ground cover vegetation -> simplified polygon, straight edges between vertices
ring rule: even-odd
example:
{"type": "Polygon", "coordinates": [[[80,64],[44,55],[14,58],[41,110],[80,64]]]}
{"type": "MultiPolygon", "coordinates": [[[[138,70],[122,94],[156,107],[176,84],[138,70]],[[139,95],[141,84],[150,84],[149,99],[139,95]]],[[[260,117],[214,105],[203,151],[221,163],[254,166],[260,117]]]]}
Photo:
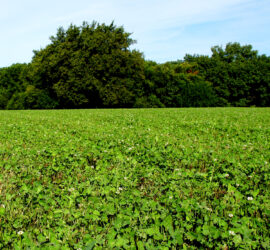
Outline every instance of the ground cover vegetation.
{"type": "Polygon", "coordinates": [[[55,36],[50,37],[50,43],[44,48],[35,51],[32,61],[28,64],[16,64],[0,69],[0,109],[41,109],[86,108],[177,107],[246,106],[270,106],[270,56],[261,55],[249,45],[242,46],[238,43],[228,43],[225,48],[218,46],[212,47],[212,56],[188,55],[182,60],[160,64],[145,60],[141,52],[131,49],[131,45],[135,43],[130,34],[120,27],[113,24],[107,25],[94,22],[90,24],[85,22],[80,26],[71,25],[67,30],[59,28],[55,36]]]}
{"type": "Polygon", "coordinates": [[[269,169],[270,153],[270,108],[203,108],[173,109],[124,109],[86,110],[0,111],[0,249],[166,249],[269,249],[270,241],[270,173],[269,169]]]}

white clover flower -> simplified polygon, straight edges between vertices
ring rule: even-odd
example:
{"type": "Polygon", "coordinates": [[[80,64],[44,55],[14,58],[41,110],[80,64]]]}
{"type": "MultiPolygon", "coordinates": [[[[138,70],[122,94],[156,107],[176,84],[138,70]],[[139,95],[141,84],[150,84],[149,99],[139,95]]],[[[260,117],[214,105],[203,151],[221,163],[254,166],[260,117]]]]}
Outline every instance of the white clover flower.
{"type": "Polygon", "coordinates": [[[251,178],[254,176],[250,175],[247,177],[251,178]]]}
{"type": "Polygon", "coordinates": [[[216,157],[215,159],[214,157],[214,161],[217,161],[216,157]]]}
{"type": "Polygon", "coordinates": [[[173,196],[170,196],[169,199],[173,199],[173,196]]]}
{"type": "Polygon", "coordinates": [[[231,235],[235,235],[235,232],[233,231],[229,231],[230,236],[231,235]]]}
{"type": "Polygon", "coordinates": [[[121,191],[124,189],[121,187],[119,187],[118,190],[121,191]]]}
{"type": "Polygon", "coordinates": [[[237,183],[236,186],[239,187],[241,185],[237,183]]]}
{"type": "Polygon", "coordinates": [[[225,177],[229,177],[229,176],[228,172],[226,175],[225,173],[225,177]]]}
{"type": "Polygon", "coordinates": [[[75,189],[73,188],[69,188],[68,191],[71,192],[75,191],[75,189]]]}
{"type": "Polygon", "coordinates": [[[92,164],[91,168],[94,169],[95,168],[92,164]]]}
{"type": "Polygon", "coordinates": [[[230,213],[228,216],[232,218],[233,216],[234,215],[230,213]]]}
{"type": "Polygon", "coordinates": [[[247,197],[247,200],[253,200],[253,197],[247,197]]]}
{"type": "Polygon", "coordinates": [[[125,176],[124,179],[125,180],[129,179],[125,176]]]}
{"type": "Polygon", "coordinates": [[[21,235],[25,232],[22,231],[17,232],[18,235],[21,235]]]}

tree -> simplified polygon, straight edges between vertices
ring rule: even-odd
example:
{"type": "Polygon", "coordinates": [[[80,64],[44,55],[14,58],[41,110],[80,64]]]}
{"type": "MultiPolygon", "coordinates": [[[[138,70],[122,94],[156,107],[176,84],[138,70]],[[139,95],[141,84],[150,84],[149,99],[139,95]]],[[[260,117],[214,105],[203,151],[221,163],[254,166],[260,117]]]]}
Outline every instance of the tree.
{"type": "Polygon", "coordinates": [[[212,47],[212,57],[193,55],[195,56],[187,55],[185,57],[185,61],[188,62],[197,63],[200,71],[207,81],[211,82],[218,97],[218,106],[252,106],[250,105],[262,106],[269,105],[269,97],[270,83],[269,79],[270,65],[270,59],[264,55],[260,56],[256,50],[253,50],[251,45],[246,45],[242,46],[238,43],[228,43],[224,49],[220,46],[216,46],[212,47]]]}
{"type": "Polygon", "coordinates": [[[151,62],[147,62],[145,70],[146,81],[144,86],[145,94],[148,98],[148,103],[160,107],[190,107],[194,106],[197,107],[214,106],[216,102],[216,97],[211,83],[204,80],[204,79],[199,73],[197,65],[180,62],[170,62],[163,64],[158,64],[151,62]],[[153,97],[155,101],[153,104],[153,97]]]}
{"type": "Polygon", "coordinates": [[[17,92],[13,94],[11,98],[8,102],[6,108],[7,109],[21,109],[19,110],[28,109],[51,109],[56,108],[58,104],[55,100],[51,99],[46,91],[35,88],[34,86],[28,85],[25,91],[21,92],[17,92]]]}
{"type": "Polygon", "coordinates": [[[85,108],[96,107],[130,107],[134,104],[136,96],[140,90],[140,85],[144,79],[143,65],[144,61],[141,53],[135,50],[128,49],[135,41],[130,38],[130,33],[126,33],[122,27],[116,27],[112,22],[110,25],[100,24],[94,22],[90,25],[85,22],[79,27],[72,25],[65,31],[63,28],[59,28],[56,35],[51,37],[51,43],[45,48],[35,52],[31,67],[31,77],[36,88],[45,90],[50,94],[51,98],[58,100],[61,108],[77,108],[81,107],[85,108]]]}
{"type": "Polygon", "coordinates": [[[24,80],[24,76],[27,66],[26,64],[14,64],[10,66],[3,68],[0,69],[0,109],[5,109],[10,99],[12,98],[13,94],[23,91],[25,82],[24,80]]]}

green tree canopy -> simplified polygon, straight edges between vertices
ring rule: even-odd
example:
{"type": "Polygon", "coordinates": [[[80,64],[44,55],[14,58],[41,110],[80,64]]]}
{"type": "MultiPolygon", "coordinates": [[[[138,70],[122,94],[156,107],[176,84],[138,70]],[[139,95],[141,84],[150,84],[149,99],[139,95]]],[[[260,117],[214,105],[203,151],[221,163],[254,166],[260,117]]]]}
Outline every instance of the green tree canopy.
{"type": "Polygon", "coordinates": [[[238,43],[228,43],[225,47],[215,46],[211,48],[212,56],[192,55],[186,55],[184,60],[159,64],[152,61],[145,61],[141,52],[129,48],[136,42],[130,38],[131,34],[124,31],[123,27],[116,27],[113,22],[109,25],[95,23],[89,24],[85,22],[80,26],[70,25],[68,29],[59,28],[55,36],[50,37],[51,42],[44,48],[34,52],[32,62],[28,64],[16,64],[0,69],[0,109],[46,109],[59,108],[136,107],[194,107],[217,106],[270,106],[270,58],[265,55],[261,55],[249,45],[242,46],[238,43]]]}
{"type": "Polygon", "coordinates": [[[144,73],[143,69],[144,61],[142,54],[135,50],[130,50],[130,47],[135,41],[130,38],[130,33],[125,32],[123,27],[116,27],[112,22],[110,25],[100,24],[94,22],[90,25],[85,22],[79,27],[72,25],[66,30],[59,28],[56,35],[50,38],[51,43],[45,48],[35,52],[31,66],[31,79],[33,79],[33,84],[39,89],[46,89],[52,97],[58,100],[61,107],[69,108],[78,107],[131,107],[144,79],[144,73]]]}
{"type": "Polygon", "coordinates": [[[23,91],[24,87],[25,81],[24,77],[27,66],[26,64],[14,64],[9,67],[1,68],[0,71],[0,109],[5,109],[7,106],[9,101],[12,97],[14,93],[17,93],[23,91]]]}
{"type": "MultiPolygon", "coordinates": [[[[169,62],[163,64],[159,64],[150,61],[145,63],[145,75],[146,79],[144,89],[145,95],[149,97],[143,101],[146,107],[150,106],[157,107],[190,107],[195,106],[197,107],[214,106],[216,102],[216,97],[210,82],[205,81],[204,77],[199,74],[197,63],[169,62]]],[[[139,101],[142,106],[142,100],[140,97],[139,101]]]]}
{"type": "Polygon", "coordinates": [[[185,55],[185,61],[195,63],[195,61],[198,65],[200,73],[209,81],[213,84],[215,91],[219,98],[218,105],[221,106],[249,106],[253,105],[260,106],[270,106],[270,58],[264,55],[258,55],[257,51],[252,49],[252,45],[246,45],[242,46],[238,43],[228,43],[224,49],[220,46],[216,46],[212,47],[212,57],[195,55],[185,55]]]}

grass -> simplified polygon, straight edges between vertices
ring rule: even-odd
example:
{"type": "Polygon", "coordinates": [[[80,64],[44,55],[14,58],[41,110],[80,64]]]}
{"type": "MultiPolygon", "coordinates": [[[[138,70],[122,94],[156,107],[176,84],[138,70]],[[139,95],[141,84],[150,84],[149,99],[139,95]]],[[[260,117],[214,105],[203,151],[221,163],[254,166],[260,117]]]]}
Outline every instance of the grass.
{"type": "Polygon", "coordinates": [[[45,249],[102,249],[106,248],[153,249],[258,248],[267,249],[270,245],[270,172],[269,168],[270,156],[270,108],[194,108],[188,109],[94,110],[15,111],[0,111],[0,249],[16,248],[45,249]]]}

